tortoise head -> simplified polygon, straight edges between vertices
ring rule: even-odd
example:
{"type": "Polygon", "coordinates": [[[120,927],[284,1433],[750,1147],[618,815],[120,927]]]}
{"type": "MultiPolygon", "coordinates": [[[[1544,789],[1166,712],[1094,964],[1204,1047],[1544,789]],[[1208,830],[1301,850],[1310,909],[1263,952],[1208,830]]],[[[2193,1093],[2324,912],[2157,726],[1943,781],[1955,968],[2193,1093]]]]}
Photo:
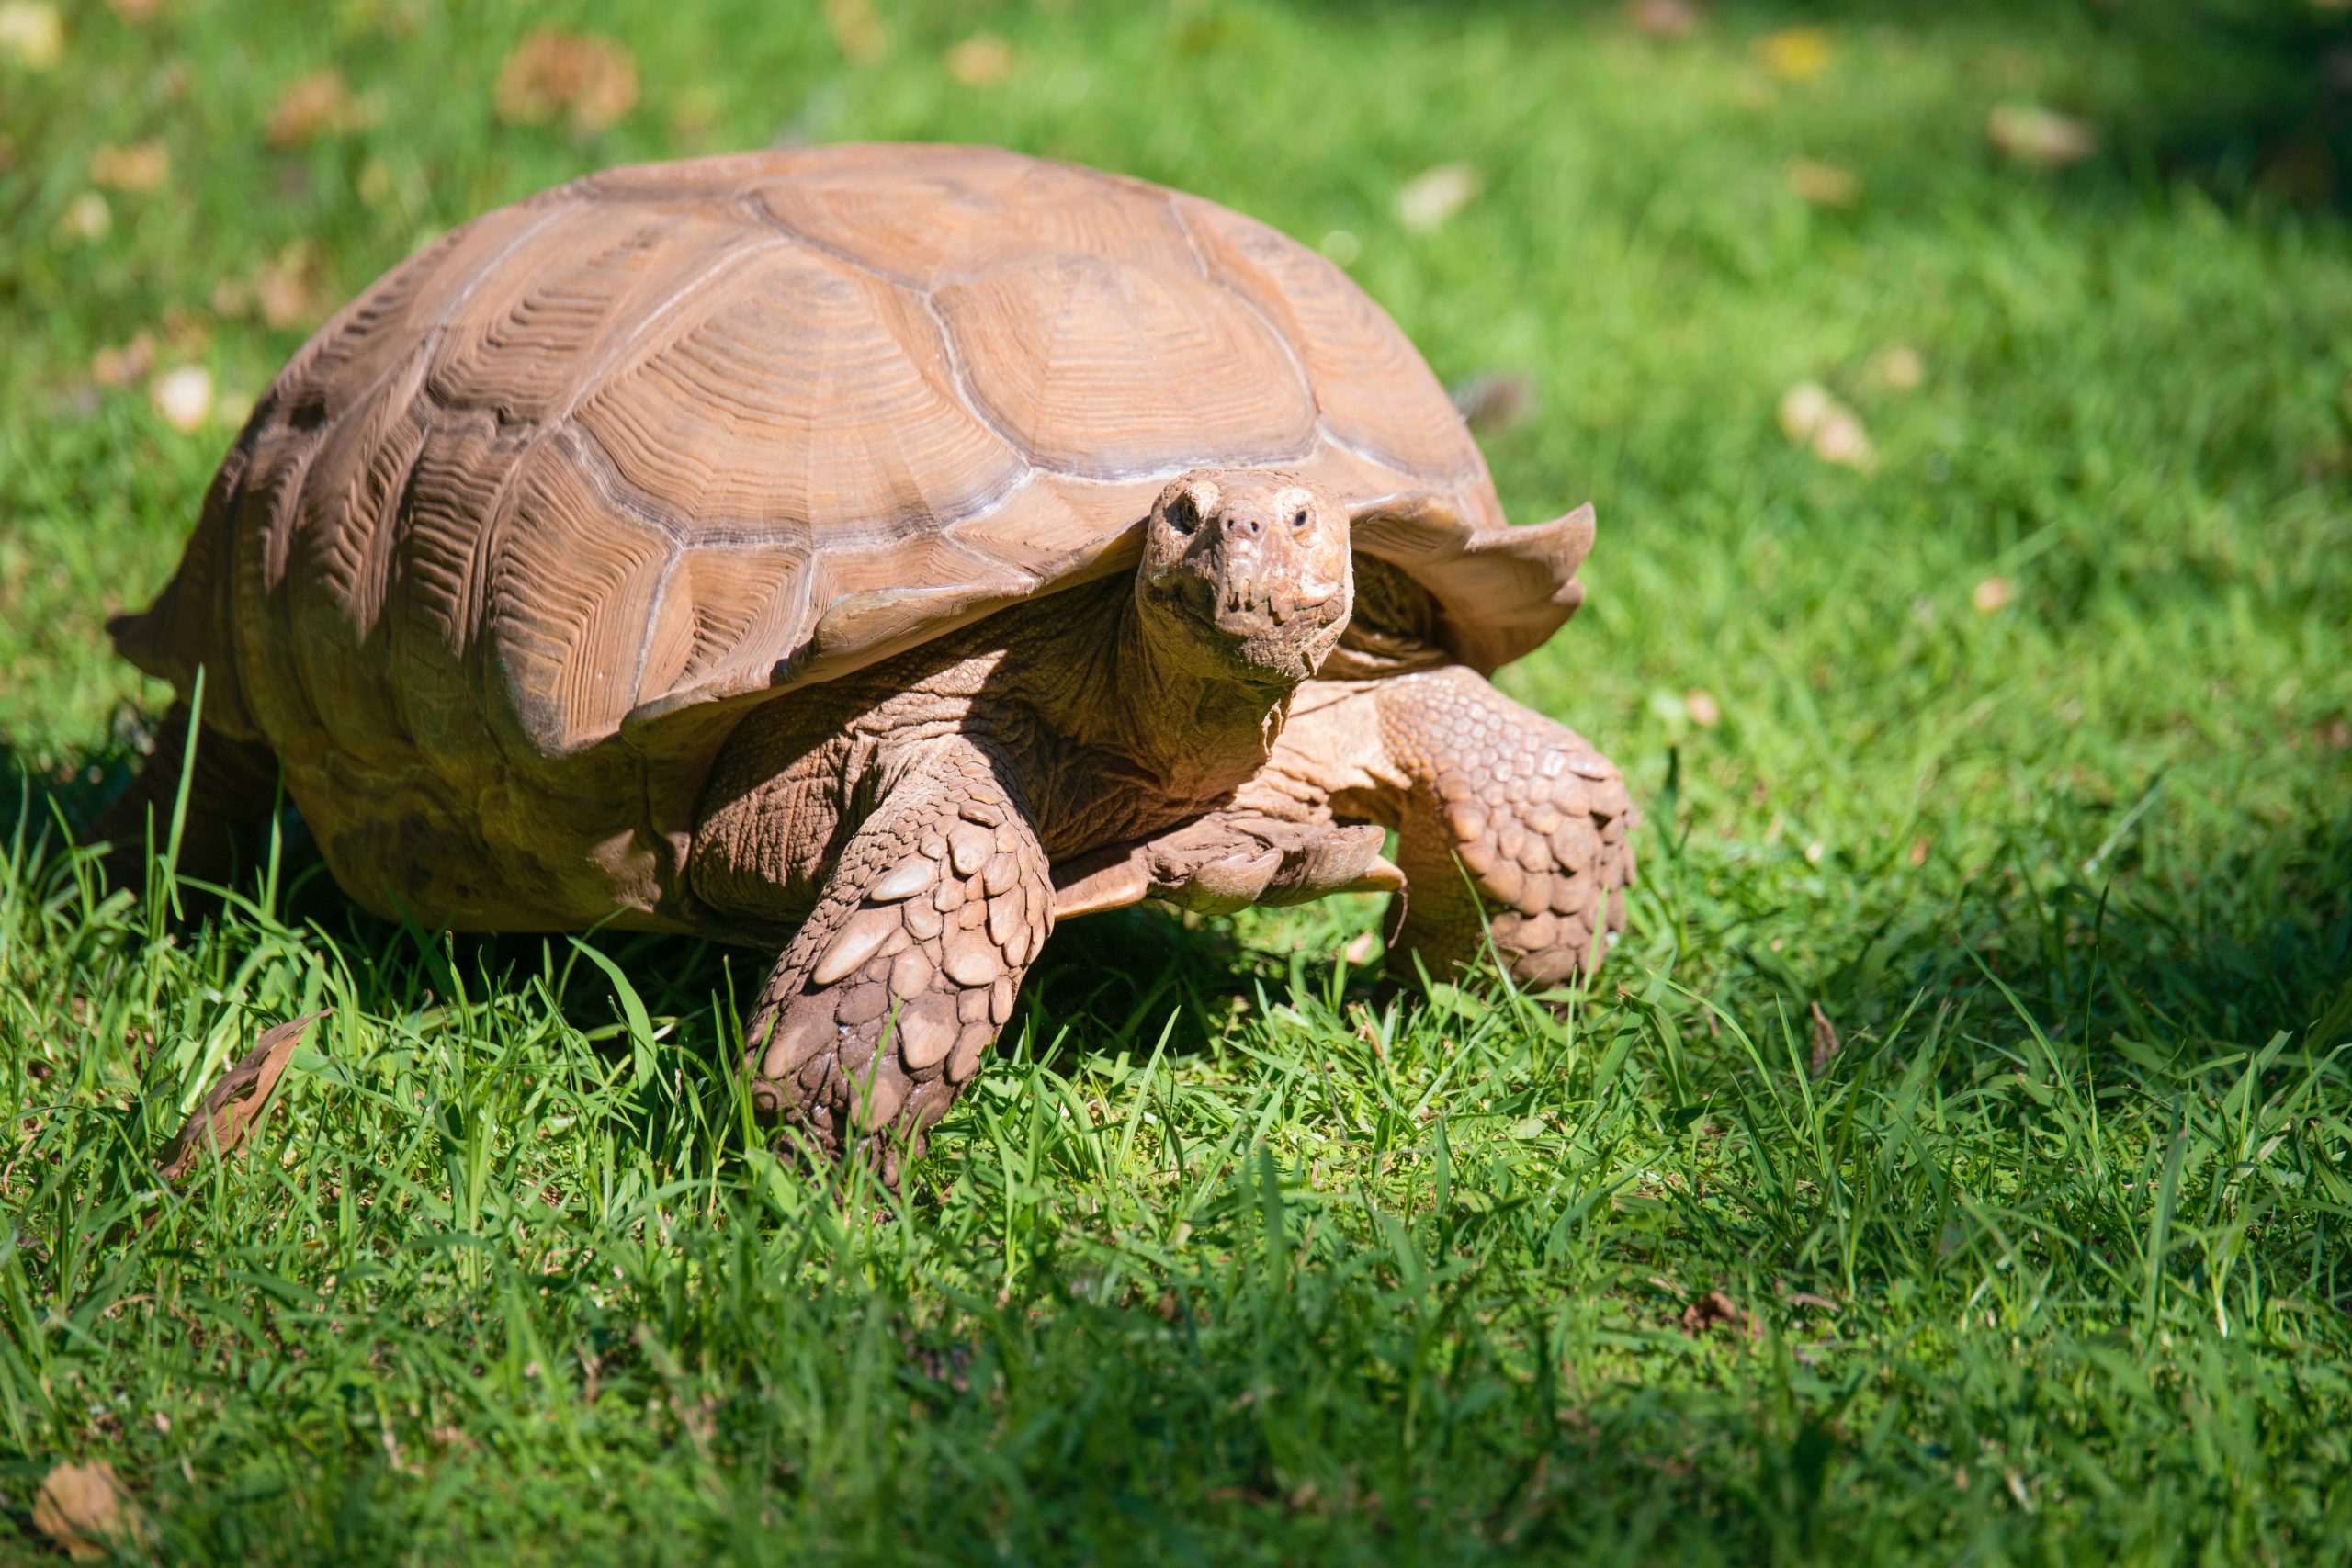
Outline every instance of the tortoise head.
{"type": "Polygon", "coordinates": [[[1149,513],[1135,592],[1156,651],[1203,675],[1221,675],[1256,684],[1294,684],[1311,677],[1338,643],[1352,608],[1353,582],[1349,513],[1329,491],[1284,474],[1261,470],[1200,469],[1180,476],[1164,489],[1149,513]]]}

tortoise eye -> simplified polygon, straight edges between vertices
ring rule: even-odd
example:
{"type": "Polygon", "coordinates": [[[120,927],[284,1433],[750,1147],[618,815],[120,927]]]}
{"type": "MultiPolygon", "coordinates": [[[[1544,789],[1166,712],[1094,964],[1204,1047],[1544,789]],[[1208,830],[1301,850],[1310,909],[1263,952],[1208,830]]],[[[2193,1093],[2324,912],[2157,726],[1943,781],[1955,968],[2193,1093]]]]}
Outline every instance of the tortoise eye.
{"type": "Polygon", "coordinates": [[[1306,509],[1302,508],[1295,512],[1291,521],[1291,525],[1294,529],[1303,529],[1307,525],[1309,519],[1309,513],[1306,509]]]}
{"type": "Polygon", "coordinates": [[[1164,515],[1170,528],[1179,535],[1189,536],[1196,531],[1200,521],[1197,503],[1190,493],[1182,493],[1171,500],[1165,509],[1164,515]]]}

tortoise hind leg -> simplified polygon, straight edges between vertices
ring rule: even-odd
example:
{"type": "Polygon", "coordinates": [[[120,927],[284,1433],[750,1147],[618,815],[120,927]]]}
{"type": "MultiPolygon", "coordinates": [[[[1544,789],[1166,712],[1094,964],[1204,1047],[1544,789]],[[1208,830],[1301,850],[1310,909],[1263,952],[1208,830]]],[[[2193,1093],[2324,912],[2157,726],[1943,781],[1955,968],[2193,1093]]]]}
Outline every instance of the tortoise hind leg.
{"type": "Polygon", "coordinates": [[[147,885],[151,845],[157,855],[167,846],[184,771],[187,773],[188,795],[175,869],[180,875],[224,886],[260,863],[262,832],[273,817],[278,797],[279,764],[266,745],[234,739],[211,729],[192,729],[187,705],[175,703],[160,722],[153,752],[124,792],[91,823],[89,837],[109,842],[102,865],[110,886],[138,892],[147,885]]]}
{"type": "Polygon", "coordinates": [[[863,1159],[895,1185],[899,1156],[920,1155],[926,1132],[976,1074],[987,1048],[1012,1016],[1016,989],[1053,927],[1053,891],[1047,861],[1012,776],[984,746],[960,736],[926,746],[846,843],[812,915],[794,937],[749,1013],[746,1065],[756,1108],[812,1155],[831,1160],[863,1159]]]}

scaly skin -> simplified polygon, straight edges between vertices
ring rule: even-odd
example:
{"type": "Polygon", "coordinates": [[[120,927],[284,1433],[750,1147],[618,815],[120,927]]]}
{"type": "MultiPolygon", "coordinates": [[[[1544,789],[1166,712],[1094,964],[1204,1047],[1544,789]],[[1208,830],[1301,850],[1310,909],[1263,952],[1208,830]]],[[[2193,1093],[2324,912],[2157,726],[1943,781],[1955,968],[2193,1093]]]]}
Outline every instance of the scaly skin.
{"type": "Polygon", "coordinates": [[[1597,965],[1624,920],[1623,892],[1636,874],[1629,832],[1638,818],[1617,769],[1576,733],[1513,702],[1472,671],[1451,666],[1374,680],[1307,682],[1266,768],[1238,795],[1238,807],[1304,822],[1366,820],[1397,829],[1406,888],[1392,904],[1388,931],[1393,969],[1419,959],[1434,977],[1447,977],[1477,956],[1487,929],[1517,981],[1543,987],[1597,965]]]}
{"type": "Polygon", "coordinates": [[[902,774],[849,840],[814,912],[795,936],[750,1012],[746,1062],[757,1106],[815,1157],[860,1157],[895,1182],[900,1148],[919,1154],[925,1133],[974,1076],[1000,1028],[1010,1020],[1018,986],[1053,928],[1051,873],[1023,799],[993,749],[958,735],[919,747],[904,760],[902,774]]]}

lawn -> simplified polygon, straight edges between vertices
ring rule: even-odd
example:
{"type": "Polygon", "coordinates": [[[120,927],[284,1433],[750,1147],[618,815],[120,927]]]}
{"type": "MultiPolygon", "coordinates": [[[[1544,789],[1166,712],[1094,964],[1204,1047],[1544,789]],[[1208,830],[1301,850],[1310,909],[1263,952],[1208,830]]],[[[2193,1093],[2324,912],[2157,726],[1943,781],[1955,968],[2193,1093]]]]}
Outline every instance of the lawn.
{"type": "Polygon", "coordinates": [[[1386,0],[949,4],[10,3],[0,16],[0,1560],[44,1559],[33,1499],[53,1465],[109,1461],[141,1519],[119,1550],[176,1562],[2344,1562],[2352,1529],[2352,289],[2346,12],[2317,1],[1935,6],[1716,1],[1678,33],[1671,7],[1386,0]],[[165,694],[111,658],[101,623],[161,583],[243,408],[328,310],[447,225],[598,165],[803,139],[983,140],[1127,171],[1224,200],[1343,259],[1451,382],[1514,378],[1531,406],[1483,439],[1515,517],[1598,505],[1589,608],[1501,682],[1619,759],[1648,816],[1632,930],[1596,987],[1556,1010],[1490,981],[1397,1001],[1341,951],[1378,919],[1368,900],[1223,921],[1126,910],[1056,937],[1001,1051],[897,1197],[812,1190],[752,1135],[729,1069],[763,956],[651,938],[458,940],[371,920],[344,902],[299,840],[227,918],[175,928],[164,890],[104,896],[58,828],[118,780],[165,694]],[[260,1028],[325,1007],[251,1146],[166,1189],[154,1153],[260,1028]],[[499,82],[515,45],[543,28],[594,35],[568,108],[499,82]]]}

